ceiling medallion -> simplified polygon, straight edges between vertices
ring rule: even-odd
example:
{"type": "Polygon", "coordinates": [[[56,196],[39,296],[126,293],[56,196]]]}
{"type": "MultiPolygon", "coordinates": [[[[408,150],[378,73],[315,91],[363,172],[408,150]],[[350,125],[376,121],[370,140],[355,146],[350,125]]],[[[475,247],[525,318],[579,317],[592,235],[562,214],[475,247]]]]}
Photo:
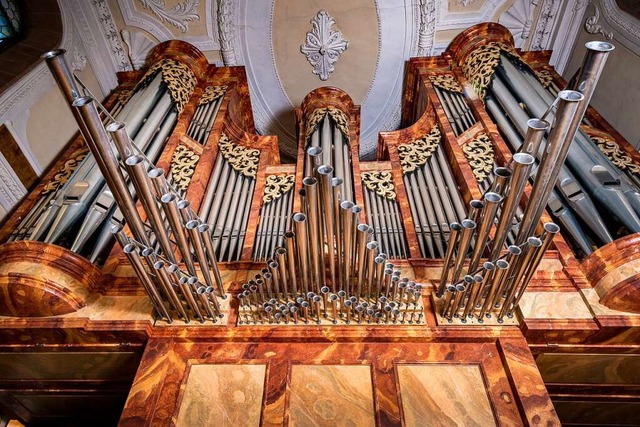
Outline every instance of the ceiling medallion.
{"type": "Polygon", "coordinates": [[[301,51],[313,67],[313,73],[319,76],[322,81],[326,81],[334,70],[334,65],[342,53],[348,48],[348,41],[344,39],[341,31],[332,29],[335,23],[335,19],[328,14],[325,10],[321,10],[311,21],[312,25],[311,31],[307,32],[305,42],[301,47],[301,51]]]}

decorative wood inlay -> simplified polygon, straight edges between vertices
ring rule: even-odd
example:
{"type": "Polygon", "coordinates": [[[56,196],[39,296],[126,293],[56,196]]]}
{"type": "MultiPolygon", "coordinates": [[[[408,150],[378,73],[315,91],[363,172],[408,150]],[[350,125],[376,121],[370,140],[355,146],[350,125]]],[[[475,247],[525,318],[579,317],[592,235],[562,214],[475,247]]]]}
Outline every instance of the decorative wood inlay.
{"type": "Polygon", "coordinates": [[[429,133],[414,141],[408,144],[399,144],[397,148],[403,173],[409,173],[414,171],[425,164],[433,153],[437,150],[441,140],[441,134],[437,125],[431,129],[429,133]]]}
{"type": "Polygon", "coordinates": [[[479,365],[457,365],[439,364],[409,365],[399,364],[397,368],[405,426],[422,426],[426,423],[431,426],[449,426],[453,425],[484,426],[497,425],[486,391],[479,365]]]}
{"type": "Polygon", "coordinates": [[[604,154],[610,159],[613,164],[621,170],[632,174],[636,176],[640,177],[640,165],[634,162],[632,158],[620,149],[619,145],[612,139],[601,136],[590,134],[591,138],[600,150],[604,154]]]}
{"type": "Polygon", "coordinates": [[[198,101],[198,105],[205,104],[216,100],[225,94],[228,86],[222,85],[220,86],[207,86],[205,89],[203,94],[198,101]]]}
{"type": "Polygon", "coordinates": [[[162,72],[162,79],[167,86],[169,92],[180,113],[187,103],[196,86],[197,82],[195,75],[187,65],[181,62],[171,59],[165,58],[152,65],[135,88],[134,92],[150,82],[157,72],[162,72]]]}
{"type": "Polygon", "coordinates": [[[462,88],[457,80],[453,74],[436,74],[434,75],[429,75],[429,79],[433,85],[441,89],[447,90],[453,92],[462,93],[462,88]]]}
{"type": "Polygon", "coordinates": [[[218,144],[221,153],[234,170],[248,177],[255,179],[258,168],[258,164],[260,157],[260,151],[255,149],[249,149],[239,145],[234,144],[224,132],[220,138],[218,144]]]}
{"type": "Polygon", "coordinates": [[[337,425],[350,426],[375,426],[372,383],[370,367],[365,365],[350,365],[346,366],[332,365],[293,365],[291,379],[291,388],[289,400],[289,426],[333,426],[337,425]]]}
{"type": "Polygon", "coordinates": [[[171,172],[176,186],[182,190],[187,190],[200,156],[196,153],[188,148],[184,145],[179,145],[174,152],[171,164],[171,172]]]}
{"type": "Polygon", "coordinates": [[[491,140],[488,135],[482,132],[462,147],[462,149],[467,159],[475,177],[478,182],[482,182],[483,181],[491,176],[495,160],[493,146],[491,140]]]}
{"type": "Polygon", "coordinates": [[[83,147],[70,154],[68,160],[66,160],[62,166],[55,174],[52,180],[45,185],[41,194],[45,195],[56,190],[66,183],[69,178],[88,154],[88,148],[83,147]]]}
{"type": "Polygon", "coordinates": [[[361,174],[362,182],[367,188],[381,197],[396,201],[396,194],[391,172],[367,172],[361,174]]]}
{"type": "Polygon", "coordinates": [[[264,190],[263,201],[265,204],[274,201],[293,188],[295,179],[295,175],[291,174],[282,174],[280,175],[271,175],[267,176],[264,190]]]}
{"type": "Polygon", "coordinates": [[[345,137],[347,142],[349,141],[348,116],[344,112],[332,106],[329,107],[315,109],[307,121],[306,130],[306,135],[305,140],[308,141],[312,134],[325,116],[328,114],[331,119],[333,119],[335,125],[345,137]]]}
{"type": "Polygon", "coordinates": [[[189,372],[181,402],[177,422],[177,426],[259,426],[263,397],[266,369],[266,365],[254,364],[194,364],[189,367],[189,372]]]}

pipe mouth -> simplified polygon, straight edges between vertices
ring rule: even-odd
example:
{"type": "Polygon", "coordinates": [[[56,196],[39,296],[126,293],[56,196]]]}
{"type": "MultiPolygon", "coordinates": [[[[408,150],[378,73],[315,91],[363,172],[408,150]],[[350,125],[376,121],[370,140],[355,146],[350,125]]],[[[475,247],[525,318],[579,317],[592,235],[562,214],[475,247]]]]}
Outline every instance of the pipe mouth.
{"type": "Polygon", "coordinates": [[[340,208],[346,210],[350,210],[355,206],[353,202],[346,200],[340,203],[340,208]]]}
{"type": "Polygon", "coordinates": [[[158,178],[164,176],[164,170],[160,168],[154,168],[148,172],[148,176],[153,179],[158,178]]]}
{"type": "Polygon", "coordinates": [[[183,285],[188,283],[188,278],[184,276],[179,279],[179,284],[183,285]]]}
{"type": "Polygon", "coordinates": [[[385,262],[388,258],[388,255],[386,253],[380,252],[378,255],[378,257],[382,258],[385,262]]]}
{"type": "Polygon", "coordinates": [[[495,269],[496,267],[496,265],[492,262],[485,262],[483,265],[483,269],[488,270],[490,271],[495,269]]]}
{"type": "Polygon", "coordinates": [[[52,59],[59,56],[63,55],[67,52],[66,51],[65,49],[56,49],[43,53],[41,56],[42,59],[52,59]]]}
{"type": "Polygon", "coordinates": [[[343,184],[343,179],[339,177],[333,177],[331,181],[332,186],[335,187],[336,187],[343,184]]]}
{"type": "Polygon", "coordinates": [[[459,284],[455,285],[455,290],[458,292],[464,292],[466,290],[466,286],[463,284],[459,284]]]}
{"type": "Polygon", "coordinates": [[[363,211],[363,209],[362,207],[358,205],[354,205],[351,209],[352,213],[357,214],[363,211]]]}
{"type": "Polygon", "coordinates": [[[543,225],[544,230],[548,233],[556,234],[557,233],[560,231],[560,227],[554,223],[550,222],[548,222],[543,225]]]}
{"type": "Polygon", "coordinates": [[[460,223],[456,222],[453,222],[449,224],[450,229],[455,231],[459,231],[462,230],[462,227],[460,223]]]}
{"type": "Polygon", "coordinates": [[[126,124],[123,122],[114,122],[107,125],[105,129],[109,132],[115,132],[125,128],[126,124]]]}
{"type": "Polygon", "coordinates": [[[500,194],[492,192],[486,192],[484,196],[485,200],[486,200],[491,203],[497,203],[501,202],[503,198],[500,194]]]}
{"type": "Polygon", "coordinates": [[[366,243],[366,248],[369,250],[374,250],[378,248],[379,246],[378,242],[374,241],[373,241],[366,243]]]}
{"type": "Polygon", "coordinates": [[[136,245],[131,243],[126,245],[123,248],[123,250],[125,254],[129,254],[135,252],[136,248],[136,245]]]}
{"type": "Polygon", "coordinates": [[[72,106],[77,107],[81,107],[91,103],[95,100],[92,97],[88,96],[81,96],[83,97],[78,97],[73,100],[72,105],[72,106]]]}
{"type": "Polygon", "coordinates": [[[125,160],[125,164],[129,166],[134,166],[140,164],[144,162],[144,157],[140,155],[134,155],[129,157],[125,160]]]}
{"type": "Polygon", "coordinates": [[[176,264],[171,264],[170,266],[169,264],[168,270],[171,274],[172,273],[179,271],[179,266],[176,264]]]}
{"type": "Polygon", "coordinates": [[[527,124],[528,128],[538,131],[546,130],[550,127],[550,123],[544,120],[536,118],[532,118],[527,121],[527,124]]]}
{"type": "Polygon", "coordinates": [[[446,285],[446,290],[450,292],[454,292],[456,291],[456,287],[453,285],[450,284],[446,285]]]}
{"type": "Polygon", "coordinates": [[[313,186],[317,184],[317,179],[313,177],[305,177],[302,182],[304,186],[313,186]]]}
{"type": "Polygon", "coordinates": [[[275,261],[273,261],[268,264],[268,266],[273,269],[274,269],[279,267],[279,263],[275,261]]]}
{"type": "Polygon", "coordinates": [[[278,247],[275,252],[280,255],[281,254],[283,255],[287,253],[286,249],[282,247],[278,247]]]}
{"type": "Polygon", "coordinates": [[[198,220],[190,220],[185,224],[186,228],[190,230],[195,229],[200,225],[198,220]]]}
{"type": "Polygon", "coordinates": [[[289,238],[293,238],[295,237],[295,233],[291,231],[287,231],[284,233],[284,237],[287,239],[289,238]]]}
{"type": "Polygon", "coordinates": [[[189,207],[190,206],[190,202],[186,200],[183,199],[178,202],[177,205],[179,209],[185,209],[189,207]]]}
{"type": "Polygon", "coordinates": [[[299,213],[295,213],[292,218],[294,222],[302,222],[306,221],[306,215],[303,213],[297,212],[299,213]]]}
{"type": "Polygon", "coordinates": [[[505,261],[507,260],[500,260],[496,261],[495,265],[500,269],[507,269],[509,266],[509,262],[505,261]]]}
{"type": "Polygon", "coordinates": [[[585,42],[585,47],[590,50],[601,52],[609,52],[614,50],[616,46],[611,43],[603,41],[591,41],[586,43],[585,42]]]}
{"type": "Polygon", "coordinates": [[[143,256],[148,256],[154,253],[153,249],[146,247],[148,248],[144,248],[141,253],[142,253],[143,256]]]}
{"type": "Polygon", "coordinates": [[[470,207],[474,208],[475,209],[480,209],[484,208],[485,205],[483,201],[476,199],[474,199],[470,201],[470,207]]]}
{"type": "Polygon", "coordinates": [[[472,283],[474,280],[473,276],[469,275],[465,275],[463,279],[464,282],[467,283],[472,283]]]}
{"type": "Polygon", "coordinates": [[[501,177],[506,178],[507,178],[511,177],[512,173],[511,170],[505,167],[498,167],[494,169],[494,174],[501,177]]]}
{"type": "MultiPolygon", "coordinates": [[[[191,285],[198,283],[198,278],[196,276],[192,276],[188,278],[188,283],[191,285]]],[[[199,290],[200,288],[204,289],[204,287],[200,287],[199,290]]]]}
{"type": "Polygon", "coordinates": [[[522,252],[522,251],[519,247],[514,245],[510,245],[507,249],[510,254],[513,255],[517,256],[521,254],[522,252]]]}
{"type": "Polygon", "coordinates": [[[321,165],[317,168],[317,172],[322,175],[329,175],[333,173],[334,169],[332,166],[328,165],[321,165]]]}
{"type": "Polygon", "coordinates": [[[203,286],[201,287],[200,287],[196,290],[197,294],[201,295],[205,293],[205,287],[203,286]]]}
{"type": "Polygon", "coordinates": [[[465,218],[462,222],[462,227],[468,229],[475,229],[476,227],[476,222],[472,220],[466,219],[465,218]]]}
{"type": "Polygon", "coordinates": [[[362,223],[357,225],[357,231],[363,232],[367,232],[369,229],[370,228],[368,224],[367,224],[362,223]]]}
{"type": "Polygon", "coordinates": [[[317,156],[321,154],[322,154],[323,151],[321,147],[309,147],[307,150],[307,155],[312,156],[317,156]]]}
{"type": "Polygon", "coordinates": [[[124,228],[122,225],[118,224],[113,224],[110,230],[110,231],[112,234],[116,234],[120,232],[124,228]]]}
{"type": "Polygon", "coordinates": [[[158,270],[159,269],[163,268],[165,264],[163,261],[159,260],[154,263],[154,268],[158,270]]]}
{"type": "Polygon", "coordinates": [[[527,243],[531,246],[536,248],[542,246],[542,242],[539,238],[535,237],[530,237],[527,239],[527,243]]]}
{"type": "Polygon", "coordinates": [[[161,196],[161,202],[164,203],[168,203],[174,201],[177,197],[176,195],[171,193],[168,193],[161,196]]]}
{"type": "Polygon", "coordinates": [[[558,93],[558,97],[562,100],[569,102],[578,102],[583,100],[585,96],[581,93],[577,91],[569,90],[563,90],[558,93]]]}
{"type": "Polygon", "coordinates": [[[529,165],[533,164],[535,160],[533,156],[531,154],[525,153],[517,153],[513,155],[513,159],[516,163],[524,165],[529,165]]]}
{"type": "Polygon", "coordinates": [[[205,232],[209,230],[209,225],[205,223],[201,223],[197,228],[198,231],[201,232],[205,232]]]}
{"type": "Polygon", "coordinates": [[[483,276],[478,274],[476,275],[474,275],[473,280],[474,282],[479,283],[483,281],[483,276]]]}
{"type": "Polygon", "coordinates": [[[265,279],[270,279],[272,278],[272,274],[270,273],[264,273],[263,276],[265,279]]]}
{"type": "Polygon", "coordinates": [[[379,264],[380,264],[384,263],[385,259],[379,255],[374,258],[374,263],[379,264]]]}

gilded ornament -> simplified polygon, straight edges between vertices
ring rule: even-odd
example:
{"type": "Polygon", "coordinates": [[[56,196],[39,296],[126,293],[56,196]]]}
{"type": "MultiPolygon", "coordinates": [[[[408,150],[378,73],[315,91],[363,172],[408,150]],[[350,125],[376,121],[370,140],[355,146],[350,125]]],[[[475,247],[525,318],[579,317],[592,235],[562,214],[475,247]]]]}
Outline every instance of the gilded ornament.
{"type": "Polygon", "coordinates": [[[543,87],[547,88],[550,87],[553,82],[553,77],[550,71],[548,70],[543,69],[538,71],[534,71],[535,73],[536,78],[539,80],[543,87]]]}
{"type": "Polygon", "coordinates": [[[88,148],[83,147],[71,154],[69,158],[55,174],[52,180],[43,187],[42,195],[46,195],[57,190],[65,184],[69,178],[82,162],[88,154],[88,148]]]}
{"type": "Polygon", "coordinates": [[[121,103],[119,104],[125,105],[129,100],[134,91],[130,90],[127,90],[125,89],[120,91],[117,97],[117,101],[121,103]]]}
{"type": "Polygon", "coordinates": [[[475,138],[463,146],[462,149],[470,165],[475,178],[478,182],[482,182],[491,176],[493,170],[494,160],[494,153],[493,146],[489,137],[484,133],[479,133],[475,138]]]}
{"type": "Polygon", "coordinates": [[[236,145],[232,142],[227,135],[223,133],[220,138],[218,144],[220,151],[225,159],[231,166],[233,169],[247,177],[255,179],[258,167],[260,152],[259,150],[246,148],[242,146],[236,145]]]}
{"type": "Polygon", "coordinates": [[[441,140],[441,134],[438,127],[434,126],[429,133],[411,143],[398,145],[398,152],[402,169],[404,174],[412,172],[424,165],[431,156],[437,149],[441,140]]]}
{"type": "Polygon", "coordinates": [[[227,88],[227,86],[207,86],[203,94],[198,101],[198,105],[206,104],[214,101],[224,95],[227,88]]]}
{"type": "Polygon", "coordinates": [[[361,174],[362,182],[369,190],[374,192],[379,196],[391,200],[396,200],[396,195],[391,172],[366,172],[361,174]]]}
{"type": "Polygon", "coordinates": [[[170,59],[162,59],[151,66],[144,76],[133,91],[134,92],[147,85],[155,76],[157,72],[161,72],[163,81],[166,85],[171,97],[180,113],[191,96],[197,83],[196,77],[186,64],[170,59]]]}
{"type": "Polygon", "coordinates": [[[174,151],[170,167],[175,186],[182,190],[186,190],[188,187],[195,170],[197,164],[200,157],[198,154],[183,145],[178,145],[174,151]]]}
{"type": "Polygon", "coordinates": [[[291,174],[282,174],[278,175],[271,175],[267,176],[264,190],[263,201],[266,204],[271,202],[279,198],[293,188],[295,179],[295,175],[291,174]]]}
{"type": "Polygon", "coordinates": [[[622,151],[619,146],[614,140],[599,136],[590,135],[591,138],[602,152],[607,156],[616,167],[623,171],[640,177],[640,165],[636,164],[631,157],[622,151]]]}
{"type": "Polygon", "coordinates": [[[450,91],[451,92],[461,93],[462,89],[458,81],[453,74],[437,74],[435,75],[429,75],[429,78],[433,85],[441,89],[450,91]]]}
{"type": "Polygon", "coordinates": [[[325,116],[328,114],[333,121],[335,125],[345,137],[348,142],[349,140],[348,119],[346,114],[340,110],[332,106],[315,109],[307,121],[306,132],[306,139],[308,142],[312,134],[325,116]]]}

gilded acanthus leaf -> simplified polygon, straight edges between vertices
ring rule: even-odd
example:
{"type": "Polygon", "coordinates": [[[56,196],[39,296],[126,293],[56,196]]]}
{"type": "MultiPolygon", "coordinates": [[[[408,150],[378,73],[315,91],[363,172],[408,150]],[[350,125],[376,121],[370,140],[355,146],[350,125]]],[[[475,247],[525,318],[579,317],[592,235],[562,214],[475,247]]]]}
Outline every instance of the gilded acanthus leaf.
{"type": "Polygon", "coordinates": [[[539,80],[543,87],[548,88],[553,82],[553,77],[550,71],[549,70],[541,69],[543,70],[536,71],[534,70],[535,75],[538,80],[539,80]]]}
{"type": "Polygon", "coordinates": [[[448,74],[441,74],[429,75],[429,78],[433,85],[441,89],[446,90],[453,92],[461,93],[462,89],[458,81],[453,74],[446,73],[448,74]]]}
{"type": "Polygon", "coordinates": [[[332,106],[327,106],[329,107],[315,109],[307,121],[306,132],[306,141],[309,141],[311,136],[323,119],[328,114],[336,126],[349,142],[348,118],[346,114],[340,110],[332,106]]]}
{"type": "Polygon", "coordinates": [[[170,167],[175,186],[182,190],[186,190],[188,187],[195,170],[197,164],[200,157],[198,154],[183,145],[178,145],[174,151],[170,167]]]}
{"type": "Polygon", "coordinates": [[[295,175],[291,174],[282,174],[278,175],[271,175],[267,176],[265,186],[263,198],[264,204],[269,203],[279,198],[293,188],[295,179],[295,175]]]}
{"type": "Polygon", "coordinates": [[[163,81],[166,85],[173,101],[176,105],[177,110],[181,112],[191,96],[197,83],[196,77],[186,64],[167,58],[159,61],[152,65],[138,84],[134,90],[134,92],[148,84],[155,76],[157,72],[161,72],[163,81]]]}
{"type": "Polygon", "coordinates": [[[260,152],[259,150],[246,148],[242,146],[233,144],[227,135],[223,133],[220,138],[218,143],[220,151],[225,159],[235,171],[241,173],[247,177],[255,179],[258,167],[260,152]]]}
{"type": "Polygon", "coordinates": [[[434,126],[429,133],[411,143],[398,145],[398,152],[404,175],[405,174],[412,172],[425,164],[433,153],[437,150],[441,140],[441,134],[438,127],[434,126]]]}
{"type": "Polygon", "coordinates": [[[128,101],[133,93],[133,91],[131,90],[124,89],[119,92],[119,93],[117,97],[118,102],[119,102],[123,105],[125,105],[128,101]]]}
{"type": "Polygon", "coordinates": [[[227,88],[227,86],[207,86],[204,92],[198,101],[198,105],[202,105],[214,101],[224,95],[227,88]]]}
{"type": "Polygon", "coordinates": [[[396,200],[396,195],[391,172],[366,172],[361,174],[362,183],[370,190],[374,192],[381,197],[391,200],[396,200]]]}
{"type": "Polygon", "coordinates": [[[617,143],[612,139],[594,135],[590,135],[592,140],[595,142],[598,147],[611,161],[619,169],[626,172],[640,177],[640,165],[636,164],[631,157],[622,151],[617,143]]]}
{"type": "Polygon", "coordinates": [[[45,185],[42,192],[42,196],[55,191],[67,182],[73,173],[87,156],[89,150],[85,146],[77,150],[73,153],[70,156],[56,173],[51,181],[45,185]]]}
{"type": "Polygon", "coordinates": [[[492,174],[494,162],[494,150],[490,138],[484,133],[479,133],[475,138],[463,146],[462,149],[471,167],[473,173],[477,181],[481,182],[488,178],[492,174]]]}

